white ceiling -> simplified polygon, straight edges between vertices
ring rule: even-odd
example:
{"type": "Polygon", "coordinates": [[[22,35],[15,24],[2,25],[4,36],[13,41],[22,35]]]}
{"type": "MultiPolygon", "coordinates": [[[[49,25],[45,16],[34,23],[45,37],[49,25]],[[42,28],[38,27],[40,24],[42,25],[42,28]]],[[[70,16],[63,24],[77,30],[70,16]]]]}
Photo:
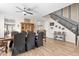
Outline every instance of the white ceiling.
{"type": "Polygon", "coordinates": [[[35,17],[39,17],[47,15],[50,13],[65,7],[73,3],[3,3],[1,4],[0,5],[0,16],[2,16],[14,18],[18,18],[29,17],[27,18],[35,17]],[[19,10],[16,8],[17,6],[21,8],[24,8],[24,5],[26,7],[30,7],[31,8],[36,7],[35,10],[36,11],[33,16],[27,14],[25,17],[22,13],[19,13],[15,12],[19,10]]]}

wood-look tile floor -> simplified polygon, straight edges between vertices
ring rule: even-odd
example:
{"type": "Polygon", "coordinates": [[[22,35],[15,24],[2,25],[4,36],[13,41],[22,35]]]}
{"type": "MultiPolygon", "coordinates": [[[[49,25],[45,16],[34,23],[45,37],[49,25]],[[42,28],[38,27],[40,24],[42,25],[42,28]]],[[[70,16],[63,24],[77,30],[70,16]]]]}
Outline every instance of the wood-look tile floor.
{"type": "MultiPolygon", "coordinates": [[[[78,47],[71,43],[67,42],[59,41],[51,39],[48,39],[47,37],[47,42],[44,42],[44,46],[42,46],[38,48],[33,49],[29,51],[18,55],[19,56],[79,56],[79,47],[78,47]]],[[[11,51],[8,50],[8,53],[5,55],[10,56],[11,55],[11,51]]]]}

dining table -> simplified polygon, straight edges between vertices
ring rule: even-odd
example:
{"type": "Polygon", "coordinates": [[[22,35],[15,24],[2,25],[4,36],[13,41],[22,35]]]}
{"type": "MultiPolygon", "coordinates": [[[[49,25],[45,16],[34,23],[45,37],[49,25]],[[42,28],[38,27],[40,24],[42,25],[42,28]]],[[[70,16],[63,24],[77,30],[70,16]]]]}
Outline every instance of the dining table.
{"type": "Polygon", "coordinates": [[[6,48],[6,54],[8,50],[8,42],[12,41],[13,39],[13,37],[3,37],[5,38],[0,38],[1,43],[2,42],[5,42],[6,46],[5,44],[6,48]]]}

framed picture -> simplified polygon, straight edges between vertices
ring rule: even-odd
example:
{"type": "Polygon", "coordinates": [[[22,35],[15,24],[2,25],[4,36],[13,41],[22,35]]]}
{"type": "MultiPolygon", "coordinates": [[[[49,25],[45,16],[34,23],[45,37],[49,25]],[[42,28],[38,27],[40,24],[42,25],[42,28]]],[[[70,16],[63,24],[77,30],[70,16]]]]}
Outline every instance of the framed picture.
{"type": "Polygon", "coordinates": [[[65,28],[62,28],[63,31],[65,28]]]}
{"type": "Polygon", "coordinates": [[[54,26],[54,22],[52,22],[51,21],[50,26],[54,26]]]}
{"type": "Polygon", "coordinates": [[[57,25],[54,26],[57,27],[57,25]]]}
{"type": "Polygon", "coordinates": [[[61,29],[61,26],[59,26],[59,29],[61,29]]]}

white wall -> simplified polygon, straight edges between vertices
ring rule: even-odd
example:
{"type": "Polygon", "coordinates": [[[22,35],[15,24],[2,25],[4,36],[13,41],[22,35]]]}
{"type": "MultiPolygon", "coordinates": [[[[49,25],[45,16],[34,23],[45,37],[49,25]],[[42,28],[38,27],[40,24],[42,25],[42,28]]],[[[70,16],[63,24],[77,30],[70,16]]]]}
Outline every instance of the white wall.
{"type": "Polygon", "coordinates": [[[4,18],[2,17],[0,17],[0,38],[4,38],[4,18]]]}
{"type": "Polygon", "coordinates": [[[43,16],[44,24],[44,28],[45,28],[47,33],[46,34],[48,38],[54,38],[54,34],[53,36],[54,32],[55,31],[62,31],[60,32],[64,31],[66,34],[66,41],[70,42],[75,43],[75,34],[73,33],[69,30],[63,26],[52,19],[48,16],[44,17],[43,16]],[[54,24],[53,29],[50,28],[50,22],[54,22],[54,24]],[[65,28],[65,30],[63,30],[59,29],[59,25],[61,28],[65,28]],[[58,27],[55,27],[56,24],[58,27]]]}
{"type": "Polygon", "coordinates": [[[16,31],[21,32],[21,22],[25,21],[21,18],[15,18],[15,24],[14,31],[16,31]]]}

